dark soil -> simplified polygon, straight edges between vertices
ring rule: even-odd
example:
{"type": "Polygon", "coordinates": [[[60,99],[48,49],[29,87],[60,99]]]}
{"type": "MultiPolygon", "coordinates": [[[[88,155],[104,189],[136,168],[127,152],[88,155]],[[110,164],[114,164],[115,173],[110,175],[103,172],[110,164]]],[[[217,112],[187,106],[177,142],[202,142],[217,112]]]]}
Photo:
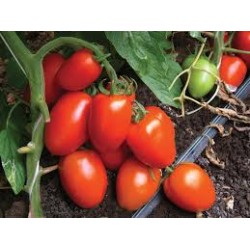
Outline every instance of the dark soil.
{"type": "MultiPolygon", "coordinates": [[[[250,217],[250,131],[240,132],[234,130],[231,136],[222,138],[218,136],[215,139],[216,144],[215,149],[218,154],[219,158],[226,162],[226,166],[224,170],[210,164],[203,154],[197,159],[197,163],[203,167],[208,172],[215,184],[217,196],[216,204],[212,208],[204,213],[204,217],[250,217]],[[233,206],[226,202],[232,196],[234,200],[233,206]]],[[[109,186],[104,200],[100,206],[94,209],[88,210],[77,207],[67,196],[62,189],[58,178],[57,171],[46,176],[42,180],[41,192],[43,209],[46,217],[131,217],[133,213],[123,210],[117,206],[115,194],[115,182],[116,174],[108,172],[109,186]]],[[[137,92],[137,97],[140,102],[145,105],[159,105],[165,112],[171,116],[176,125],[176,139],[178,156],[180,155],[202,131],[205,126],[208,125],[213,116],[208,112],[203,110],[190,116],[185,117],[185,119],[177,117],[178,111],[165,105],[160,104],[149,90],[144,86],[140,86],[137,92]]],[[[26,194],[14,196],[10,190],[0,190],[0,216],[11,217],[27,217],[28,211],[28,199],[26,194]]],[[[195,217],[195,214],[186,212],[178,208],[171,203],[162,195],[162,201],[149,217],[161,218],[166,217],[176,218],[183,217],[195,217]]],[[[58,159],[51,158],[47,152],[44,152],[42,165],[54,164],[58,159]]],[[[230,121],[226,126],[231,126],[230,121]]]]}

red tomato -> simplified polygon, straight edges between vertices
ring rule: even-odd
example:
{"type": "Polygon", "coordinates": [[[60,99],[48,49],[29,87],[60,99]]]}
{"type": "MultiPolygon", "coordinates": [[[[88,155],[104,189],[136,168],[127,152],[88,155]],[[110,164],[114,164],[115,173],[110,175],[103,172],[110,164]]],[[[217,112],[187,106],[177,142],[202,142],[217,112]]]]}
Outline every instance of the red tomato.
{"type": "MultiPolygon", "coordinates": [[[[54,104],[57,100],[63,93],[63,91],[61,87],[60,87],[55,79],[56,74],[61,66],[64,62],[65,60],[63,56],[61,54],[57,53],[50,53],[52,54],[47,54],[44,58],[43,63],[43,67],[45,86],[45,99],[48,106],[50,106],[54,104]]],[[[30,100],[30,89],[28,85],[24,93],[24,98],[28,103],[30,100]]]]}
{"type": "Polygon", "coordinates": [[[103,152],[105,153],[100,153],[100,156],[106,168],[110,170],[117,170],[121,165],[128,157],[130,155],[130,151],[127,145],[125,144],[124,144],[117,149],[113,151],[103,152]]]}
{"type": "Polygon", "coordinates": [[[130,148],[136,157],[145,164],[151,167],[160,168],[164,168],[169,165],[173,163],[176,155],[175,138],[175,134],[174,125],[170,118],[159,108],[154,106],[150,106],[145,108],[148,112],[145,116],[139,123],[135,123],[131,124],[127,138],[127,142],[130,148]]]}
{"type": "Polygon", "coordinates": [[[132,105],[127,96],[123,95],[111,95],[97,94],[93,99],[90,111],[90,115],[88,125],[90,139],[95,148],[100,152],[114,151],[120,147],[125,140],[129,129],[132,112],[132,105]]]}
{"type": "Polygon", "coordinates": [[[52,109],[50,114],[51,120],[45,127],[45,144],[48,149],[52,154],[57,155],[65,155],[71,153],[76,150],[86,141],[88,137],[87,130],[87,119],[88,119],[91,101],[91,97],[85,93],[81,92],[71,92],[67,93],[61,97],[52,109]]]}
{"type": "Polygon", "coordinates": [[[245,63],[244,62],[241,58],[235,56],[223,55],[222,58],[220,68],[220,76],[223,81],[228,84],[236,87],[240,86],[243,81],[245,78],[247,72],[247,68],[245,63]]]}
{"type": "MultiPolygon", "coordinates": [[[[250,31],[238,31],[240,32],[236,32],[233,38],[232,44],[234,48],[241,50],[250,51],[250,31]]],[[[238,56],[241,57],[246,64],[249,70],[250,66],[250,54],[247,54],[239,53],[238,56]]]]}
{"type": "Polygon", "coordinates": [[[192,212],[199,212],[204,211],[212,207],[214,203],[216,198],[215,189],[212,181],[208,175],[201,167],[196,164],[192,163],[181,163],[176,167],[171,175],[164,181],[163,186],[164,192],[167,197],[176,205],[185,210],[192,212]]]}
{"type": "Polygon", "coordinates": [[[96,80],[97,80],[100,75],[102,71],[102,68],[99,62],[95,60],[92,51],[86,49],[82,49],[75,52],[71,57],[67,59],[58,72],[56,78],[60,86],[64,89],[72,91],[81,90],[86,88],[90,85],[96,80]]]}
{"type": "Polygon", "coordinates": [[[80,150],[72,153],[64,157],[60,160],[59,167],[59,174],[61,183],[64,189],[70,198],[79,206],[83,208],[92,208],[97,206],[101,203],[104,198],[106,192],[107,186],[107,174],[103,164],[101,160],[97,154],[93,151],[89,150],[80,150]]]}
{"type": "Polygon", "coordinates": [[[56,74],[61,66],[64,62],[65,60],[63,56],[61,54],[57,53],[53,53],[46,55],[43,61],[43,66],[45,82],[45,95],[47,104],[50,105],[52,104],[62,95],[63,91],[56,81],[55,78],[56,74]]]}
{"type": "Polygon", "coordinates": [[[117,176],[116,187],[117,199],[119,206],[127,210],[132,211],[137,209],[141,207],[147,203],[153,196],[157,190],[160,184],[161,176],[161,169],[153,169],[148,167],[134,158],[128,158],[123,164],[120,168],[117,176]]]}

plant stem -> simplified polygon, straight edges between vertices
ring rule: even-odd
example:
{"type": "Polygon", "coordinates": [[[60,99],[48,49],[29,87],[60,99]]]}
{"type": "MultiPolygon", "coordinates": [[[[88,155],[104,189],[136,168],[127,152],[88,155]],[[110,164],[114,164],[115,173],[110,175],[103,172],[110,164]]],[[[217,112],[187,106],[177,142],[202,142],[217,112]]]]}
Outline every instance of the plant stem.
{"type": "Polygon", "coordinates": [[[228,47],[224,47],[223,50],[225,52],[235,53],[250,54],[250,51],[241,50],[233,48],[228,47]]]}
{"type": "Polygon", "coordinates": [[[43,136],[45,121],[49,121],[49,113],[48,108],[45,101],[44,92],[44,83],[42,67],[42,58],[37,59],[35,55],[30,52],[25,46],[15,32],[0,32],[1,36],[5,43],[24,72],[28,79],[30,85],[31,91],[31,105],[32,127],[33,129],[31,142],[35,147],[33,151],[26,155],[26,160],[27,178],[26,185],[26,189],[29,194],[30,202],[30,209],[32,217],[43,217],[42,210],[40,199],[40,159],[43,147],[43,136]]]}
{"type": "Polygon", "coordinates": [[[214,52],[212,58],[212,62],[219,67],[221,59],[223,53],[224,39],[224,32],[220,31],[218,31],[215,33],[214,44],[214,52]]]}
{"type": "Polygon", "coordinates": [[[26,47],[20,39],[15,32],[2,31],[1,33],[0,31],[0,36],[16,61],[22,70],[23,72],[27,77],[27,78],[30,76],[26,75],[29,73],[29,63],[32,59],[32,54],[26,47]]]}
{"type": "Polygon", "coordinates": [[[102,63],[105,68],[108,75],[112,83],[112,81],[118,82],[118,78],[114,69],[108,61],[101,50],[100,51],[99,47],[93,44],[83,40],[77,38],[69,37],[61,37],[51,41],[46,44],[37,52],[36,57],[39,58],[43,58],[45,54],[49,51],[50,51],[62,46],[68,46],[73,48],[78,47],[82,47],[87,48],[93,51],[95,55],[99,58],[103,58],[103,59],[102,63]]]}
{"type": "Polygon", "coordinates": [[[58,169],[59,166],[57,165],[53,165],[48,167],[42,168],[41,172],[43,176],[44,175],[50,173],[58,169]]]}

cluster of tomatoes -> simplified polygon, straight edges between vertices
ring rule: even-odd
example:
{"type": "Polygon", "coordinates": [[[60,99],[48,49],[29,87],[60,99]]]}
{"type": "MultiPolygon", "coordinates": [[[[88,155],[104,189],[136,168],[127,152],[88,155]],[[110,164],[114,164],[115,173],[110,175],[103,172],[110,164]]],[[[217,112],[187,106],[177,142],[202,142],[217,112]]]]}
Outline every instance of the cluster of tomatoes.
{"type": "Polygon", "coordinates": [[[87,89],[101,76],[102,66],[96,59],[91,51],[87,49],[80,49],[67,59],[58,53],[51,53],[44,58],[43,65],[45,84],[45,97],[50,110],[51,121],[45,126],[45,145],[51,154],[60,156],[59,167],[59,174],[62,186],[70,198],[79,206],[83,208],[93,208],[99,205],[104,199],[108,184],[107,169],[111,171],[117,171],[116,188],[116,195],[119,206],[130,211],[134,211],[146,204],[153,196],[163,181],[163,188],[166,195],[173,203],[186,210],[195,212],[207,210],[215,203],[215,191],[213,183],[205,171],[195,163],[182,163],[174,168],[173,172],[166,178],[162,179],[162,169],[168,167],[174,162],[176,155],[174,124],[164,111],[155,106],[142,107],[135,99],[135,93],[131,91],[131,82],[126,78],[118,79],[118,83],[110,82],[103,86],[105,91],[100,90],[93,96],[89,95],[87,89]],[[119,87],[119,82],[122,82],[122,88],[119,87]]]}
{"type": "MultiPolygon", "coordinates": [[[[197,99],[201,98],[205,96],[212,91],[215,84],[217,77],[224,81],[229,91],[234,92],[242,83],[246,76],[247,71],[250,67],[250,54],[238,53],[237,55],[230,53],[232,54],[223,54],[221,58],[219,69],[217,69],[216,65],[209,61],[208,57],[200,57],[197,61],[192,71],[189,82],[188,87],[189,94],[193,97],[197,99]]],[[[250,31],[242,31],[240,32],[235,32],[232,42],[232,47],[236,49],[248,51],[250,50],[250,31]]],[[[195,59],[195,55],[191,55],[184,60],[183,65],[182,64],[184,70],[191,66],[195,59]]],[[[229,38],[229,34],[225,31],[224,42],[226,43],[229,38]]]]}
{"type": "Polygon", "coordinates": [[[160,108],[153,106],[144,108],[138,104],[135,108],[135,93],[131,91],[131,82],[124,77],[116,83],[107,83],[104,92],[100,91],[92,97],[86,89],[98,79],[102,71],[102,67],[90,50],[81,49],[66,60],[60,53],[51,53],[44,58],[43,65],[45,84],[45,97],[50,110],[50,122],[45,125],[45,145],[51,154],[60,156],[59,169],[59,174],[62,186],[71,199],[79,206],[85,208],[93,208],[100,204],[104,198],[108,183],[107,170],[118,171],[117,178],[117,200],[120,206],[129,210],[135,210],[145,204],[154,194],[160,185],[161,175],[161,169],[171,164],[174,160],[176,155],[174,126],[171,120],[160,108]]]}

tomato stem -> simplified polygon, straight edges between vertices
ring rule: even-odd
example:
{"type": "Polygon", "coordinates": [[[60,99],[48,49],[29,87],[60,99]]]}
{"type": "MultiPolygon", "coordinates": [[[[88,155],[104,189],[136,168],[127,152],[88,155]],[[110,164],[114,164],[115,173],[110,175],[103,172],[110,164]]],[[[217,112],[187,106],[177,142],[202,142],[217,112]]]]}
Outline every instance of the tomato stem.
{"type": "Polygon", "coordinates": [[[57,165],[51,165],[53,166],[46,167],[41,169],[42,176],[43,175],[45,175],[54,171],[57,170],[59,166],[57,165]]]}
{"type": "Polygon", "coordinates": [[[102,63],[105,68],[109,78],[110,78],[111,82],[114,81],[116,82],[118,79],[117,75],[114,69],[107,59],[106,60],[106,55],[102,52],[98,46],[81,39],[70,37],[61,37],[51,41],[46,44],[37,52],[36,57],[40,58],[40,59],[44,57],[49,51],[53,50],[62,46],[68,46],[74,48],[75,46],[84,47],[89,49],[94,52],[97,58],[101,58],[102,59],[102,63]]]}
{"type": "Polygon", "coordinates": [[[214,40],[214,44],[213,55],[211,60],[216,66],[217,64],[217,68],[219,67],[221,59],[223,53],[224,39],[224,33],[226,32],[218,31],[215,34],[214,40]]]}
{"type": "Polygon", "coordinates": [[[45,121],[49,121],[49,111],[45,101],[44,80],[42,66],[42,57],[38,57],[29,51],[15,32],[0,32],[1,37],[29,81],[31,92],[31,100],[30,104],[31,108],[31,115],[32,123],[31,121],[32,133],[31,142],[26,146],[19,149],[19,153],[28,153],[26,157],[27,181],[26,179],[25,191],[28,192],[30,201],[30,216],[35,217],[43,217],[40,194],[40,159],[43,148],[43,137],[45,121]],[[32,144],[34,148],[30,147],[32,144]]]}
{"type": "Polygon", "coordinates": [[[241,50],[233,48],[228,47],[224,47],[223,50],[224,52],[235,53],[250,54],[250,51],[241,50]]]}
{"type": "Polygon", "coordinates": [[[103,81],[102,81],[98,83],[98,88],[101,93],[105,95],[110,95],[111,93],[111,91],[107,90],[103,85],[103,81]]]}

